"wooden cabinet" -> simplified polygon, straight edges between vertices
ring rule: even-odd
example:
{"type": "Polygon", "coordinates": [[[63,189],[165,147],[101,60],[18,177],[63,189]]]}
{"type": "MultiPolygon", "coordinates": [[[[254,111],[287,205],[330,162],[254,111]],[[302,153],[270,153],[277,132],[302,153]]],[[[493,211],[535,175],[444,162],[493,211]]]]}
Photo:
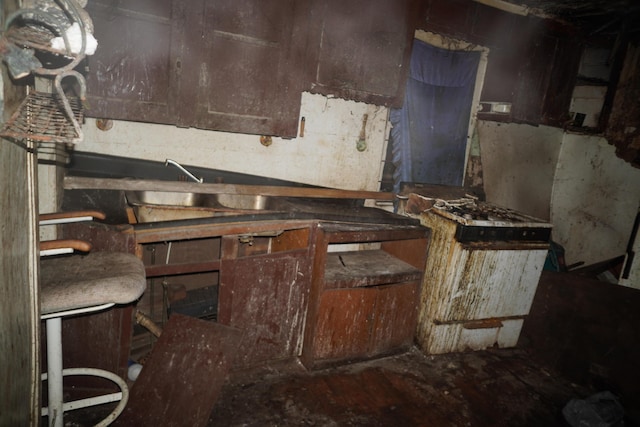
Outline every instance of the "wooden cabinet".
{"type": "Polygon", "coordinates": [[[377,104],[400,106],[407,74],[413,30],[412,0],[319,0],[311,2],[300,0],[198,0],[188,2],[165,0],[122,3],[114,0],[94,0],[86,7],[93,20],[99,46],[95,54],[88,58],[87,80],[89,108],[85,114],[90,117],[150,122],[222,131],[293,137],[297,134],[301,95],[304,90],[377,104]]]}
{"type": "MultiPolygon", "coordinates": [[[[235,367],[240,369],[278,360],[300,358],[307,367],[374,357],[407,349],[414,341],[420,284],[426,259],[430,230],[409,219],[391,224],[336,222],[302,219],[298,220],[218,221],[208,218],[136,224],[119,230],[118,235],[144,262],[148,283],[146,291],[136,308],[161,325],[174,313],[215,321],[242,331],[235,367]]],[[[117,350],[120,369],[125,369],[128,357],[139,361],[153,349],[154,339],[142,326],[124,322],[127,352],[110,337],[102,345],[117,350]]],[[[112,242],[114,238],[97,233],[95,226],[89,240],[112,242]]]]}
{"type": "Polygon", "coordinates": [[[98,47],[95,54],[87,58],[87,99],[90,107],[86,109],[86,115],[92,117],[175,124],[179,113],[179,81],[174,69],[179,60],[177,43],[172,36],[175,28],[183,24],[185,18],[177,18],[172,12],[173,0],[141,1],[123,3],[113,0],[96,0],[88,3],[86,8],[94,23],[94,35],[98,41],[98,47]]]}
{"type": "Polygon", "coordinates": [[[241,236],[224,236],[223,257],[221,264],[218,322],[242,330],[242,339],[235,362],[235,366],[251,366],[262,362],[298,357],[302,344],[302,336],[311,280],[310,227],[301,229],[285,231],[278,236],[258,242],[254,239],[249,247],[249,241],[243,242],[241,236]],[[256,251],[256,247],[261,246],[265,249],[256,251]]]}
{"type": "Polygon", "coordinates": [[[314,2],[310,32],[310,50],[316,54],[312,61],[313,66],[310,91],[374,104],[401,106],[408,69],[414,29],[413,20],[418,14],[413,10],[415,3],[410,0],[319,0],[314,2]]]}
{"type": "Polygon", "coordinates": [[[302,360],[307,367],[368,358],[405,349],[412,345],[416,324],[419,285],[422,275],[427,252],[429,231],[425,228],[409,226],[355,225],[321,223],[318,227],[318,232],[313,279],[302,360]]]}
{"type": "Polygon", "coordinates": [[[305,40],[298,32],[305,24],[307,16],[300,0],[202,0],[186,2],[167,0],[122,3],[114,0],[95,0],[86,7],[93,19],[99,47],[89,61],[88,83],[89,116],[116,119],[169,124],[213,130],[292,137],[296,135],[301,95],[305,79],[300,78],[304,57],[301,47],[305,40]]]}
{"type": "MultiPolygon", "coordinates": [[[[139,252],[145,261],[148,283],[148,288],[137,307],[156,323],[161,324],[174,312],[216,322],[243,331],[234,367],[239,368],[253,366],[264,362],[297,357],[301,350],[304,324],[310,289],[312,261],[312,222],[293,226],[285,222],[253,224],[231,223],[227,225],[197,227],[187,239],[188,228],[160,227],[139,231],[139,252]]],[[[138,329],[134,334],[133,358],[141,357],[150,351],[154,341],[150,334],[138,329]]]]}

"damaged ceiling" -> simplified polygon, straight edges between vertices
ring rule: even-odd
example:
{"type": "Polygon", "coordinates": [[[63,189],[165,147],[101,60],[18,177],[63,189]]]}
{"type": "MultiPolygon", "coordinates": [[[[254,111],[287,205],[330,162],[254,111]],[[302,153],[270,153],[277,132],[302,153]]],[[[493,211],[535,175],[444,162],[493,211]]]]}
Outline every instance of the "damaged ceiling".
{"type": "Polygon", "coordinates": [[[597,36],[614,37],[622,33],[627,34],[633,38],[638,38],[640,34],[640,0],[508,0],[511,3],[525,6],[579,27],[586,34],[590,36],[597,36]]]}

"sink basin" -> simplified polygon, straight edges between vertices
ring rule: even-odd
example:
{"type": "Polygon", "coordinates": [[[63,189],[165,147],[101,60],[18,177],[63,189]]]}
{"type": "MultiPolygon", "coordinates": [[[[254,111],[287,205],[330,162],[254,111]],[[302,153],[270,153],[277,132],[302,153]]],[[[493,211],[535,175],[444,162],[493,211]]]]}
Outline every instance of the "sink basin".
{"type": "Polygon", "coordinates": [[[229,194],[228,194],[219,194],[214,195],[216,201],[220,206],[231,209],[252,210],[266,210],[274,208],[274,199],[268,196],[260,195],[229,194]]]}
{"type": "Polygon", "coordinates": [[[133,205],[154,205],[180,207],[188,207],[248,210],[264,210],[273,208],[275,199],[269,196],[259,195],[231,194],[210,194],[183,192],[143,191],[131,191],[126,193],[126,197],[129,203],[133,205]]]}
{"type": "Polygon", "coordinates": [[[197,193],[183,192],[144,191],[134,191],[132,192],[127,192],[126,197],[129,203],[136,205],[152,205],[175,206],[191,207],[206,206],[211,204],[210,199],[216,195],[210,195],[197,193]]]}
{"type": "Polygon", "coordinates": [[[207,217],[236,215],[248,211],[255,211],[278,210],[276,205],[281,206],[280,198],[261,195],[229,194],[210,194],[186,192],[162,191],[127,191],[125,194],[128,204],[132,206],[138,222],[152,222],[207,217]]]}

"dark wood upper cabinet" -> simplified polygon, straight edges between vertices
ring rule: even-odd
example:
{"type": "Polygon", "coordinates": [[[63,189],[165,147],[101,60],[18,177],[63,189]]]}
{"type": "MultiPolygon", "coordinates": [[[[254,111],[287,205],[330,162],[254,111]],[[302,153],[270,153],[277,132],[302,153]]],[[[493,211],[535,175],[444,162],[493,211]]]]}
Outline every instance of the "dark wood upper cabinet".
{"type": "Polygon", "coordinates": [[[184,58],[189,61],[190,81],[198,82],[197,91],[189,97],[197,101],[193,121],[197,127],[236,132],[292,137],[296,136],[303,82],[301,78],[302,65],[298,45],[304,42],[298,33],[306,18],[303,2],[296,0],[205,0],[203,12],[194,11],[203,22],[194,22],[202,31],[185,33],[190,45],[200,46],[196,52],[185,52],[184,58]]]}
{"type": "Polygon", "coordinates": [[[145,0],[125,3],[109,0],[95,0],[88,3],[87,9],[94,23],[94,34],[98,41],[98,48],[95,54],[87,59],[88,68],[87,77],[89,107],[86,111],[86,116],[128,120],[149,121],[161,123],[174,123],[175,103],[177,92],[176,79],[171,64],[177,61],[172,40],[172,27],[180,24],[172,20],[172,0],[145,0]]]}
{"type": "Polygon", "coordinates": [[[296,136],[301,94],[305,83],[301,76],[304,38],[298,32],[304,28],[308,13],[301,0],[204,0],[185,2],[174,0],[140,1],[123,4],[114,0],[97,0],[89,3],[88,10],[95,24],[95,35],[99,43],[97,53],[89,59],[88,96],[91,107],[87,116],[167,124],[223,131],[291,137],[296,136]]]}
{"type": "Polygon", "coordinates": [[[310,49],[315,56],[312,61],[310,88],[311,92],[380,105],[401,106],[408,69],[410,54],[415,27],[414,23],[417,15],[415,2],[408,0],[316,0],[313,5],[310,32],[310,49]]]}

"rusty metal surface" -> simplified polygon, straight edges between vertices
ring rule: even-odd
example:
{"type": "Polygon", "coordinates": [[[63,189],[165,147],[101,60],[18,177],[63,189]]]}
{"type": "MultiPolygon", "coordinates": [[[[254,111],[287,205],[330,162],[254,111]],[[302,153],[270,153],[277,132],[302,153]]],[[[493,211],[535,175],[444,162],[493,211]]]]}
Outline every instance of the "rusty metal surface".
{"type": "Polygon", "coordinates": [[[184,426],[204,426],[226,380],[227,373],[233,362],[240,336],[240,331],[215,323],[177,314],[173,314],[170,318],[153,350],[131,390],[129,403],[115,425],[126,426],[141,425],[184,426]]]}
{"type": "Polygon", "coordinates": [[[421,214],[422,224],[432,229],[432,242],[427,260],[420,303],[417,336],[417,340],[424,351],[433,354],[454,351],[477,350],[495,345],[510,347],[515,345],[522,325],[522,318],[528,314],[547,253],[546,245],[532,245],[526,242],[504,242],[501,247],[496,248],[484,243],[473,245],[456,242],[457,222],[427,211],[421,214]],[[471,321],[487,320],[487,328],[463,327],[471,321]],[[495,320],[503,320],[499,325],[495,320]]]}
{"type": "MultiPolygon", "coordinates": [[[[4,125],[0,131],[0,136],[21,140],[29,139],[40,142],[70,143],[80,137],[74,128],[73,124],[65,114],[63,104],[59,96],[37,92],[32,92],[25,99],[20,107],[4,125]]],[[[82,124],[83,118],[83,112],[81,104],[78,98],[68,98],[71,107],[77,121],[82,124]]]]}

